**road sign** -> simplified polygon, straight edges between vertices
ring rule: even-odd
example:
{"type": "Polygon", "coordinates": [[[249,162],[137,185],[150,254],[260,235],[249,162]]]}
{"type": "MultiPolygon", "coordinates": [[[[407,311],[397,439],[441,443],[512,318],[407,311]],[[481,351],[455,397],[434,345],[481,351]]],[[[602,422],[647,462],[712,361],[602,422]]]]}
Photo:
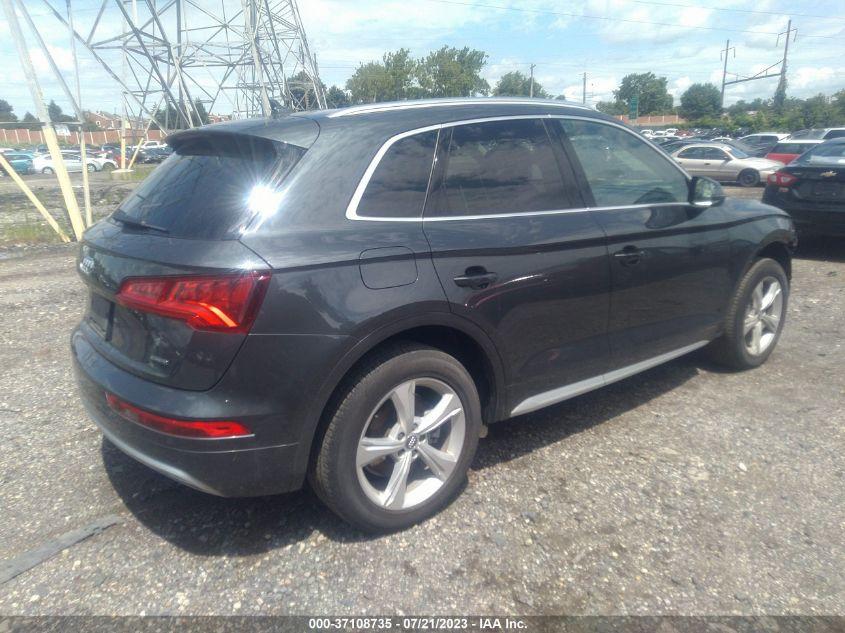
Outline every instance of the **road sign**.
{"type": "Polygon", "coordinates": [[[637,120],[638,114],[638,96],[632,96],[629,102],[629,121],[633,122],[637,120]]]}

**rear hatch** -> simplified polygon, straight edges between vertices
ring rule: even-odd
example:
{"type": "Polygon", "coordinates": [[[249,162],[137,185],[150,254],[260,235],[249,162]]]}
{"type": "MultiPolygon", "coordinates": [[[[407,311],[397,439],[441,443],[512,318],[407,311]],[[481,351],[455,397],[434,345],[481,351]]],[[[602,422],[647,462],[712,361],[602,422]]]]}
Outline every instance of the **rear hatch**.
{"type": "MultiPolygon", "coordinates": [[[[271,138],[210,128],[187,132],[168,139],[175,151],[122,202],[112,216],[86,231],[77,267],[91,292],[81,331],[100,352],[115,364],[146,379],[182,389],[204,390],[213,386],[224,373],[246,337],[269,280],[269,265],[237,239],[260,214],[272,211],[277,189],[305,152],[307,147],[271,138]]],[[[302,134],[302,124],[296,123],[296,141],[313,141],[317,134],[302,134]]],[[[316,128],[315,122],[299,118],[316,128]]]]}

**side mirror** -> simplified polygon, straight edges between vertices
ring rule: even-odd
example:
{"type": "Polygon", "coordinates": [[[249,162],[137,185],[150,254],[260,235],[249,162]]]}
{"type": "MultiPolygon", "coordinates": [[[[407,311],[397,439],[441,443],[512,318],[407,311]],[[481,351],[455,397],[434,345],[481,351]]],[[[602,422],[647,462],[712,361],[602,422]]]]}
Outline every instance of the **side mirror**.
{"type": "Polygon", "coordinates": [[[704,208],[721,204],[726,197],[722,187],[719,183],[712,179],[705,177],[695,176],[690,180],[689,191],[689,202],[694,206],[704,208]]]}

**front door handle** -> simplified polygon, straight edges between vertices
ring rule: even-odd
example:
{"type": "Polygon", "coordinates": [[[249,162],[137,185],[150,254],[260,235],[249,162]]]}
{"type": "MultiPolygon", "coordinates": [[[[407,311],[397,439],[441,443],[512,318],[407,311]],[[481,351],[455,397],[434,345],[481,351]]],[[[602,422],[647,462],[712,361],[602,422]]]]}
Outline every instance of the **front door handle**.
{"type": "Polygon", "coordinates": [[[453,279],[454,283],[460,287],[466,287],[474,289],[483,289],[488,287],[498,279],[498,274],[489,272],[485,268],[475,266],[466,269],[464,275],[458,276],[453,279]]]}
{"type": "Polygon", "coordinates": [[[620,260],[620,263],[624,266],[632,266],[638,264],[645,255],[644,251],[632,245],[628,245],[621,250],[614,253],[614,257],[620,260]]]}

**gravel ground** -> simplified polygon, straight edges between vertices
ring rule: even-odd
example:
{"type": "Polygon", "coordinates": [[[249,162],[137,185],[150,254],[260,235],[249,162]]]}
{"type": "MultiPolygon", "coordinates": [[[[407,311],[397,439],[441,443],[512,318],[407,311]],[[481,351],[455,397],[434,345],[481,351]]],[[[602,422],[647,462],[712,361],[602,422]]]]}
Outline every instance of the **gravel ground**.
{"type": "Polygon", "coordinates": [[[223,500],[189,490],[154,473],[106,445],[76,398],[67,340],[82,311],[84,291],[73,270],[74,247],[51,247],[7,254],[0,262],[0,433],[4,439],[0,460],[0,561],[55,546],[55,539],[97,523],[101,530],[3,583],[0,566],[0,614],[364,614],[385,613],[658,614],[845,614],[845,466],[843,344],[845,329],[845,241],[805,244],[795,263],[793,294],[786,329],[778,350],[764,367],[747,373],[726,373],[698,356],[687,357],[555,407],[493,426],[480,447],[464,494],[438,517],[400,534],[373,538],[347,528],[306,492],[262,499],[223,500]]]}

